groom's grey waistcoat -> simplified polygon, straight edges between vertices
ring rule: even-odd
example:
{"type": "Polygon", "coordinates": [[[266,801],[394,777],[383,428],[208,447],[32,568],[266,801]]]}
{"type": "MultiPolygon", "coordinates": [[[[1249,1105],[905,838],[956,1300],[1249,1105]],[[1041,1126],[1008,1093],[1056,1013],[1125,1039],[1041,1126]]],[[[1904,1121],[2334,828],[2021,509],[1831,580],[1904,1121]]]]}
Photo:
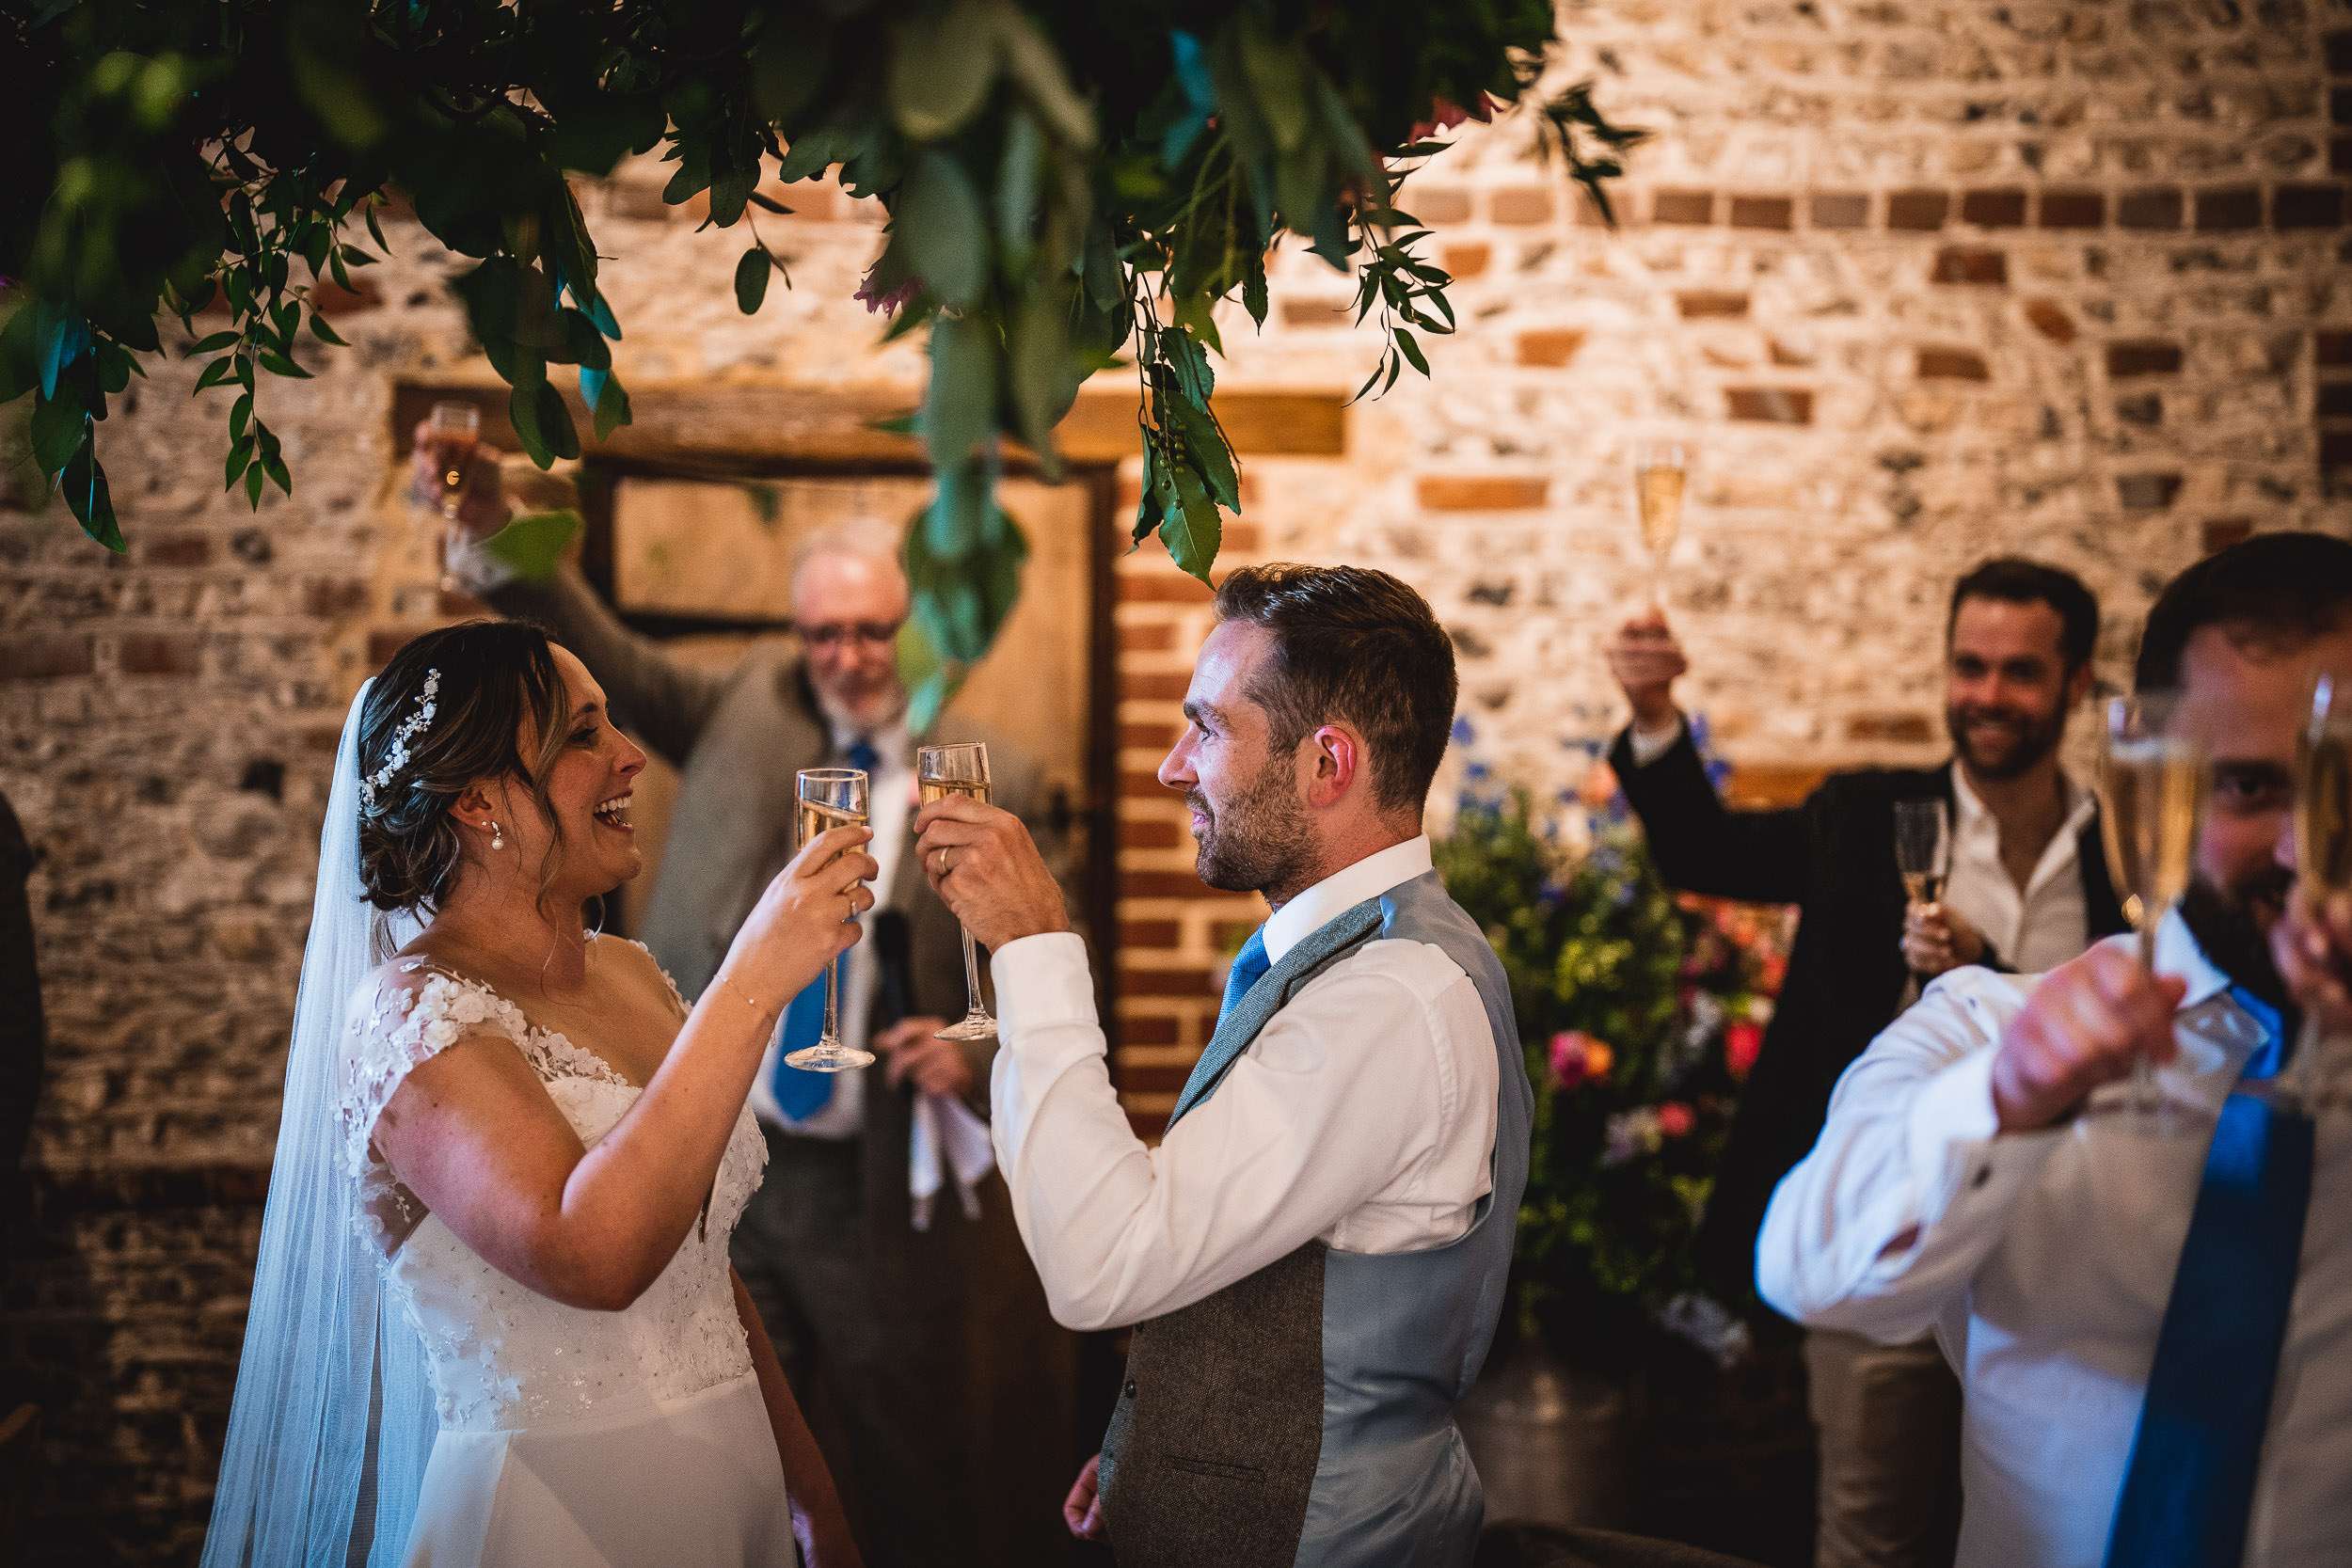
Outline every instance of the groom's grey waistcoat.
{"type": "Polygon", "coordinates": [[[1334,918],[1274,965],[1223,1020],[1175,1113],[1178,1118],[1215,1092],[1224,1071],[1306,982],[1376,938],[1422,942],[1438,947],[1470,977],[1485,1006],[1498,1058],[1500,1088],[1491,1189],[1466,1235],[1433,1250],[1382,1256],[1337,1251],[1312,1241],[1232,1286],[1135,1329],[1124,1386],[1104,1443],[1099,1483],[1120,1568],[1467,1568],[1483,1515],[1483,1495],[1451,1413],[1479,1373],[1500,1315],[1528,1162],[1533,1100],[1503,971],[1485,938],[1431,871],[1334,918]]]}

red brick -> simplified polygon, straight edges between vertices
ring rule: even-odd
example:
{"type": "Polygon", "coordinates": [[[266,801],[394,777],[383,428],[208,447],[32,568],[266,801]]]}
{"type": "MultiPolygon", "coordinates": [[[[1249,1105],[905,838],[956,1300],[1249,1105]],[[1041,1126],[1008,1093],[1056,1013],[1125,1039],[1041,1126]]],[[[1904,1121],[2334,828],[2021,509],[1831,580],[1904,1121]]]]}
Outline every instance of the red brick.
{"type": "Polygon", "coordinates": [[[2330,382],[2320,385],[2316,391],[2316,415],[2325,420],[2352,419],[2352,382],[2330,382]]]}
{"type": "Polygon", "coordinates": [[[1190,676],[1185,673],[1165,672],[1157,673],[1121,672],[1119,683],[1119,694],[1122,699],[1155,701],[1181,701],[1188,690],[1190,676]]]}
{"type": "Polygon", "coordinates": [[[2340,430],[2322,433],[2320,461],[2322,466],[2329,467],[2352,466],[2352,430],[2340,430]]]}
{"type": "Polygon", "coordinates": [[[199,567],[209,563],[212,543],[208,536],[200,534],[183,534],[149,540],[141,548],[141,560],[149,565],[199,567]]]}
{"type": "Polygon", "coordinates": [[[1165,623],[1138,625],[1120,625],[1118,628],[1118,644],[1120,652],[1163,652],[1172,650],[1174,643],[1174,626],[1165,623]]]}
{"type": "Polygon", "coordinates": [[[496,619],[499,613],[485,601],[460,592],[442,590],[437,594],[436,610],[440,616],[453,620],[496,619]]]}
{"type": "Polygon", "coordinates": [[[1127,1119],[1136,1136],[1148,1144],[1154,1143],[1164,1136],[1170,1118],[1166,1113],[1155,1111],[1151,1112],[1130,1111],[1127,1119]]]}
{"type": "Polygon", "coordinates": [[[2000,251],[1952,247],[1939,252],[1931,276],[1933,282],[1948,284],[2005,286],[2008,277],[2006,253],[2000,251]]]}
{"type": "Polygon", "coordinates": [[[1491,246],[1484,243],[1444,246],[1440,253],[1440,266],[1455,280],[1464,280],[1481,276],[1487,270],[1491,258],[1491,246]]]}
{"type": "Polygon", "coordinates": [[[1925,379],[1957,379],[1986,381],[1990,379],[1989,370],[1981,356],[1972,351],[1953,349],[1922,348],[1917,351],[1916,369],[1919,377],[1925,379]]]}
{"type": "Polygon", "coordinates": [[[1187,574],[1174,571],[1155,572],[1120,571],[1118,575],[1118,599],[1123,603],[1163,603],[1207,604],[1214,596],[1211,589],[1187,574]]]}
{"type": "Polygon", "coordinates": [[[2338,174],[2352,174],[2352,137],[2337,137],[2329,143],[2329,171],[2338,174]]]}
{"type": "Polygon", "coordinates": [[[2158,341],[2133,341],[2110,343],[2106,351],[2108,374],[2114,377],[2173,373],[2182,369],[2183,352],[2178,344],[2158,341]]]}
{"type": "Polygon", "coordinates": [[[1932,230],[1940,229],[1945,225],[1950,205],[1948,192],[1931,190],[1911,190],[1890,193],[1887,211],[1887,227],[1894,230],[1932,230]]]}
{"type": "Polygon", "coordinates": [[[1176,921],[1136,921],[1120,923],[1118,927],[1118,940],[1121,949],[1173,949],[1181,943],[1183,927],[1176,921]]]}
{"type": "Polygon", "coordinates": [[[51,633],[38,633],[0,639],[0,681],[42,679],[92,674],[94,668],[92,643],[88,636],[51,633]]]}
{"type": "Polygon", "coordinates": [[[371,630],[367,642],[367,657],[370,673],[380,672],[407,642],[430,628],[421,627],[392,627],[371,630]]]}
{"type": "Polygon", "coordinates": [[[1417,483],[1419,505],[1429,511],[1479,511],[1529,510],[1543,506],[1548,491],[1549,481],[1539,478],[1498,475],[1494,476],[1424,477],[1417,483]]]}
{"type": "Polygon", "coordinates": [[[303,613],[317,619],[335,619],[350,615],[365,608],[369,601],[369,585],[365,580],[355,578],[326,578],[307,580],[302,587],[303,613]]]}
{"type": "Polygon", "coordinates": [[[2324,37],[2328,71],[2336,75],[2352,75],[2352,31],[2340,31],[2328,32],[2324,37]]]}
{"type": "Polygon", "coordinates": [[[1713,222],[1713,193],[1705,191],[1661,189],[1655,194],[1653,208],[1653,221],[1660,224],[1704,225],[1713,222]]]}
{"type": "Polygon", "coordinates": [[[2161,511],[2171,505],[2183,483],[2182,475],[2156,473],[2119,476],[2116,481],[2120,506],[2126,511],[2161,511]]]}
{"type": "Polygon", "coordinates": [[[1793,227],[1793,199],[1786,197],[1744,197],[1734,195],[1730,203],[1730,226],[1737,229],[1788,230],[1793,227]]]}
{"type": "Polygon", "coordinates": [[[1751,298],[1747,293],[1718,291],[1688,291],[1676,293],[1678,315],[1684,320],[1738,318],[1747,316],[1751,298]]]}
{"type": "Polygon", "coordinates": [[[2344,219],[2344,189],[2337,185],[2280,185],[2274,190],[2271,219],[2278,230],[2331,229],[2343,227],[2344,219]]]}
{"type": "Polygon", "coordinates": [[[2196,194],[2196,229],[2202,232],[2244,231],[2261,227],[2263,220],[2262,193],[2258,187],[2245,186],[2203,190],[2196,194]]]}
{"type": "Polygon", "coordinates": [[[1810,199],[1809,222],[1816,229],[1846,230],[1867,228],[1869,222],[1870,198],[1867,193],[1815,193],[1810,199]]]}
{"type": "Polygon", "coordinates": [[[1215,994],[1209,972],[1198,969],[1145,969],[1121,967],[1118,978],[1118,991],[1121,996],[1192,997],[1215,994]]]}
{"type": "Polygon", "coordinates": [[[1120,1046],[1173,1046],[1180,1043],[1181,1024],[1173,1016],[1120,1016],[1114,1022],[1113,1032],[1120,1046]]]}
{"type": "Polygon", "coordinates": [[[1346,301],[1288,298],[1282,302],[1281,319],[1286,325],[1300,327],[1345,327],[1353,322],[1353,307],[1346,301]]]}
{"type": "Polygon", "coordinates": [[[2042,195],[2039,220],[2042,228],[2069,230],[2097,228],[2105,224],[2106,199],[2102,192],[2079,190],[2048,190],[2042,195]]]}
{"type": "Polygon", "coordinates": [[[1194,839],[1180,823],[1164,823],[1154,818],[1122,818],[1120,822],[1120,848],[1183,848],[1194,839]]]}
{"type": "Polygon", "coordinates": [[[1519,187],[1495,191],[1489,198],[1489,214],[1493,223],[1515,226],[1538,225],[1550,222],[1554,210],[1550,192],[1541,187],[1519,187]]]}
{"type": "Polygon", "coordinates": [[[1810,424],[1814,393],[1807,389],[1769,388],[1732,388],[1725,390],[1728,417],[1735,420],[1800,424],[1810,424]]]}
{"type": "Polygon", "coordinates": [[[2336,366],[2352,365],[2352,331],[2319,332],[2314,340],[2315,360],[2320,366],[2336,366]]]}
{"type": "Polygon", "coordinates": [[[1408,190],[1403,193],[1408,211],[1424,225],[1465,222],[1471,217],[1472,206],[1470,193],[1457,187],[1427,187],[1408,190]]]}
{"type": "Polygon", "coordinates": [[[2202,525],[2201,535],[2202,552],[2209,555],[2240,543],[2251,536],[2253,526],[2250,519],[2243,517],[2210,519],[2202,525]]]}
{"type": "Polygon", "coordinates": [[[2184,195],[2180,187],[2150,187],[2124,193],[2118,202],[2117,222],[2123,229],[2160,230],[2178,230],[2182,225],[2185,208],[2184,195]]]}
{"type": "Polygon", "coordinates": [[[1937,724],[1926,714],[1896,712],[1859,714],[1849,720],[1847,727],[1848,737],[1852,740],[1920,743],[1933,739],[1937,732],[1937,724]]]}
{"type": "Polygon", "coordinates": [[[2329,93],[2329,112],[2331,120],[2338,125],[2352,125],[2352,87],[2337,86],[2329,93]]]}
{"type": "MultiPolygon", "coordinates": [[[[1230,520],[1222,527],[1220,557],[1228,553],[1247,554],[1259,551],[1262,542],[1261,532],[1256,525],[1230,520]]],[[[1248,476],[1244,476],[1240,490],[1247,505],[1250,491],[1248,476]]]]}
{"type": "Polygon", "coordinates": [[[2027,322],[2053,341],[2063,344],[2073,341],[2077,335],[2077,329],[2072,318],[2058,306],[2049,300],[2034,300],[2026,304],[2025,312],[2027,322]]]}
{"type": "Polygon", "coordinates": [[[1176,794],[1157,780],[1156,769],[1131,769],[1120,772],[1120,793],[1123,798],[1164,801],[1176,799],[1176,794]]]}
{"type": "Polygon", "coordinates": [[[1520,333],[1517,345],[1518,362],[1524,367],[1560,368],[1570,364],[1588,335],[1583,329],[1563,328],[1535,330],[1520,333]]]}
{"type": "MultiPolygon", "coordinates": [[[[1118,1086],[1123,1091],[1135,1093],[1180,1093],[1188,1080],[1191,1069],[1190,1066],[1154,1065],[1126,1066],[1118,1070],[1118,1086]]],[[[1120,1044],[1133,1043],[1124,1038],[1123,1031],[1120,1044]]]]}
{"type": "Polygon", "coordinates": [[[1210,935],[1212,942],[1221,951],[1237,951],[1259,927],[1255,921],[1221,921],[1213,924],[1210,935]]]}
{"type": "Polygon", "coordinates": [[[1172,746],[1182,728],[1174,723],[1142,722],[1127,721],[1119,725],[1120,745],[1123,748],[1165,750],[1172,746]]]}
{"type": "Polygon", "coordinates": [[[118,670],[124,675],[194,676],[200,669],[199,642],[194,635],[166,634],[132,634],[121,637],[118,643],[118,670]]]}
{"type": "Polygon", "coordinates": [[[1962,221],[1978,227],[1988,228],[2012,228],[2024,226],[2026,214],[2027,193],[2023,188],[1977,189],[1963,194],[1962,208],[1962,221]]]}

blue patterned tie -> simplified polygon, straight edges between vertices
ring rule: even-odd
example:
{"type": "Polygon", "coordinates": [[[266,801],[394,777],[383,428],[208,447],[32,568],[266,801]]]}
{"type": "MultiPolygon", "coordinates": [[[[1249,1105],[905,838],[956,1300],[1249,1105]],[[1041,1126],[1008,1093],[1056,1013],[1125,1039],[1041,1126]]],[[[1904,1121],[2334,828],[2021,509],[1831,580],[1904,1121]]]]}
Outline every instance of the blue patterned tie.
{"type": "Polygon", "coordinates": [[[861,736],[849,745],[846,751],[847,760],[851,768],[866,772],[870,776],[874,771],[879,760],[879,753],[868,738],[861,736]]]}
{"type": "Polygon", "coordinates": [[[1220,1007],[1219,1022],[1230,1013],[1270,967],[1263,938],[1263,927],[1250,935],[1234,958],[1226,985],[1220,1007]]]}
{"type": "Polygon", "coordinates": [[[793,998],[778,1026],[778,1056],[771,1082],[771,1090],[781,1112],[793,1122],[804,1120],[829,1103],[834,1094],[834,1074],[791,1068],[783,1057],[816,1044],[822,1034],[824,979],[821,974],[793,998]]]}
{"type": "MultiPolygon", "coordinates": [[[[2233,1093],[2221,1110],[2156,1346],[2143,1409],[2118,1503],[2106,1561],[2108,1568],[2236,1568],[2242,1559],[2256,1474],[2296,1280],[2314,1161],[2312,1120],[2251,1095],[2233,1093]]],[[[2249,1080],[2274,1077],[2287,1054],[2285,1022],[2276,1009],[2237,987],[2231,998],[2264,1026],[2266,1038],[2245,1070],[2249,1080]]]]}

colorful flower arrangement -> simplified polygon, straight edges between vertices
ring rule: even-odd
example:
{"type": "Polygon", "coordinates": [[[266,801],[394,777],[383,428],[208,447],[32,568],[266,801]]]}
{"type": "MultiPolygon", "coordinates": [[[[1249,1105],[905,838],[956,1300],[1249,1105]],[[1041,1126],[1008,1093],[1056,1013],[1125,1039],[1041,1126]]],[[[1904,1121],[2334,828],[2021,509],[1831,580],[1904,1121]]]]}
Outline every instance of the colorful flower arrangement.
{"type": "Polygon", "coordinates": [[[1595,758],[1581,790],[1562,798],[1559,811],[1540,818],[1526,789],[1496,790],[1473,763],[1451,834],[1437,847],[1438,863],[1454,896],[1484,927],[1507,973],[1536,1100],[1530,1179],[1520,1212],[1515,1275],[1520,1319],[1566,1358],[1604,1363],[1623,1356],[1653,1323],[1666,1324],[1726,1362],[1745,1345],[1744,1327],[1723,1307],[1697,1295],[1691,1246],[1709,1195],[1740,1085],[1755,1060],[1786,962],[1788,924],[1785,911],[1674,895],[1658,879],[1634,820],[1605,764],[1595,758]]]}

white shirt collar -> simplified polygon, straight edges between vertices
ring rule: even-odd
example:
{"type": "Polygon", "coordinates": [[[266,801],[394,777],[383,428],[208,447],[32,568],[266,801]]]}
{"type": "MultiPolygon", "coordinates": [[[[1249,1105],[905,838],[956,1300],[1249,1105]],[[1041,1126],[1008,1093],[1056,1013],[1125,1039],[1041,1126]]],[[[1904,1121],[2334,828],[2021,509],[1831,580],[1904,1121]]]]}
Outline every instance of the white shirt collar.
{"type": "MultiPolygon", "coordinates": [[[[2061,770],[2059,780],[2068,812],[2058,832],[2052,836],[2027,885],[2029,894],[2075,860],[2078,837],[2096,809],[2096,798],[2061,770]]],[[[1997,861],[1999,824],[1969,785],[1963,767],[1956,757],[1949,768],[1955,808],[1952,834],[1954,846],[1981,837],[1997,861]]]]}
{"type": "MultiPolygon", "coordinates": [[[[2158,974],[2185,979],[2188,986],[2182,1004],[2184,1009],[2193,1007],[2231,990],[2233,980],[2205,955],[2177,908],[2167,910],[2156,931],[2155,968],[2158,974]]],[[[2137,937],[2125,936],[2115,940],[2137,942],[2137,937]]]]}
{"type": "Polygon", "coordinates": [[[1352,907],[1377,896],[1434,868],[1430,841],[1424,833],[1364,857],[1303,891],[1278,910],[1262,927],[1268,964],[1278,963],[1309,935],[1352,907]]]}

